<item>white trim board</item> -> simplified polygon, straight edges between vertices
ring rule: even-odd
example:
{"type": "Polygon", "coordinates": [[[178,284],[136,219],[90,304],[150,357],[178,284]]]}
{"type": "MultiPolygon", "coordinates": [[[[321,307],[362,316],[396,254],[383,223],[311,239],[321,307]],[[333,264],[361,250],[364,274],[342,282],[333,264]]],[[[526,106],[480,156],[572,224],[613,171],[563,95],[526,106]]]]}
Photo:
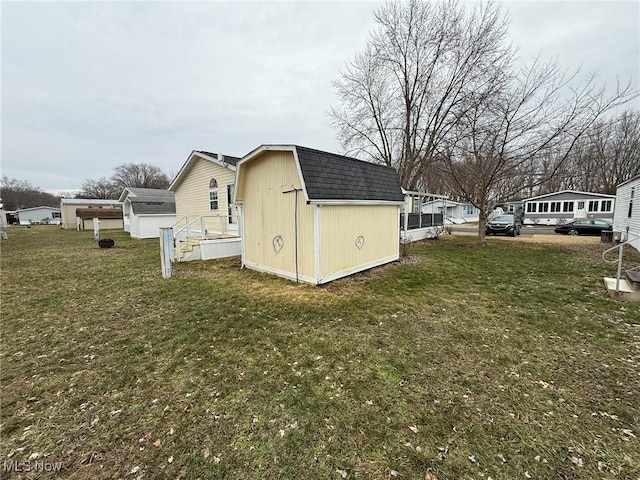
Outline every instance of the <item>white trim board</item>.
{"type": "Polygon", "coordinates": [[[191,163],[195,157],[197,157],[206,160],[235,172],[236,172],[236,166],[229,164],[219,160],[219,158],[215,158],[198,151],[193,150],[169,186],[167,190],[173,191],[182,180],[186,173],[188,167],[191,163]]]}
{"type": "MultiPolygon", "coordinates": [[[[263,266],[250,262],[243,261],[243,265],[247,268],[263,273],[275,274],[275,275],[291,280],[295,282],[296,278],[295,273],[288,272],[263,266]]],[[[297,275],[299,280],[313,285],[317,284],[313,278],[301,275],[297,275]]]]}
{"type": "Polygon", "coordinates": [[[395,255],[393,256],[382,259],[372,262],[334,273],[323,278],[321,278],[318,284],[328,283],[337,279],[351,275],[366,270],[389,263],[399,260],[399,255],[395,255]]]}

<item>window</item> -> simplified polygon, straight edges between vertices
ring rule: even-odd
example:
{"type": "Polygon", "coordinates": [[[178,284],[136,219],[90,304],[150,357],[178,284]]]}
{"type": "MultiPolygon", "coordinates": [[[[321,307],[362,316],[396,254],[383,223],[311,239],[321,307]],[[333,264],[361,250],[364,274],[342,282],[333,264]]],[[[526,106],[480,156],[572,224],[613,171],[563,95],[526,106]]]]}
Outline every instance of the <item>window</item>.
{"type": "Polygon", "coordinates": [[[536,213],[537,208],[537,204],[532,202],[528,202],[530,203],[527,203],[527,213],[536,213]]]}
{"type": "Polygon", "coordinates": [[[61,218],[61,212],[52,212],[52,218],[61,218]]]}
{"type": "Polygon", "coordinates": [[[463,208],[464,214],[467,215],[474,215],[475,213],[475,207],[472,205],[465,205],[463,208]]]}
{"type": "Polygon", "coordinates": [[[573,212],[574,208],[574,202],[572,201],[566,201],[564,202],[563,203],[563,212],[573,212]]]}
{"type": "Polygon", "coordinates": [[[420,203],[418,198],[414,197],[413,196],[412,201],[413,213],[420,213],[420,203]]]}
{"type": "Polygon", "coordinates": [[[218,210],[219,206],[218,195],[217,182],[215,178],[210,179],[209,194],[210,210],[218,210]]]}
{"type": "Polygon", "coordinates": [[[631,218],[632,216],[633,203],[635,187],[634,186],[631,190],[630,194],[630,198],[628,212],[628,218],[631,218]]]}
{"type": "Polygon", "coordinates": [[[601,206],[600,210],[603,212],[611,212],[612,202],[611,200],[602,200],[601,202],[601,206]]]}
{"type": "Polygon", "coordinates": [[[551,212],[560,212],[561,208],[561,202],[557,201],[555,202],[550,202],[551,210],[551,212]]]}
{"type": "Polygon", "coordinates": [[[548,211],[549,203],[547,202],[540,202],[539,205],[538,211],[541,213],[549,212],[548,211]]]}
{"type": "Polygon", "coordinates": [[[577,204],[578,202],[577,209],[579,210],[584,209],[584,206],[585,202],[583,201],[578,201],[577,204]]]}
{"type": "Polygon", "coordinates": [[[593,201],[589,201],[588,207],[588,211],[591,212],[596,212],[598,211],[598,207],[599,201],[595,200],[591,200],[593,201]]]}

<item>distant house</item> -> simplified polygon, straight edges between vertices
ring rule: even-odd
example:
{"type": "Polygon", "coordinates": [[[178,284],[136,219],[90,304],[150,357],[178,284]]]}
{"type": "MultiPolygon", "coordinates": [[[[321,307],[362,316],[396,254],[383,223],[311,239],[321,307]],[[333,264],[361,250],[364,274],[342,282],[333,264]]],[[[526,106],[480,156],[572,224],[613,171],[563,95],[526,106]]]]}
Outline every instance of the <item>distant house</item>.
{"type": "Polygon", "coordinates": [[[320,284],[399,259],[399,214],[405,202],[397,174],[393,168],[294,145],[262,145],[243,158],[237,165],[235,201],[242,206],[242,264],[248,268],[314,284],[320,284]]]}
{"type": "Polygon", "coordinates": [[[101,229],[114,229],[123,228],[122,211],[122,204],[116,200],[90,199],[73,199],[63,198],[61,201],[61,224],[64,229],[76,229],[81,230],[93,228],[93,218],[98,218],[104,220],[101,225],[101,229]],[[87,210],[96,210],[96,212],[91,212],[87,210]],[[109,212],[114,209],[116,212],[109,212]]]}
{"type": "Polygon", "coordinates": [[[159,238],[159,227],[170,227],[176,223],[175,193],[168,190],[127,187],[123,191],[119,199],[123,206],[123,214],[124,230],[130,233],[132,238],[159,238]]]}
{"type": "Polygon", "coordinates": [[[61,209],[59,208],[47,206],[40,206],[29,208],[16,210],[15,212],[21,225],[32,224],[54,224],[59,225],[61,222],[61,209]]]}
{"type": "Polygon", "coordinates": [[[422,213],[444,214],[446,223],[454,223],[477,222],[479,219],[479,209],[470,203],[459,202],[447,199],[437,199],[424,203],[422,207],[422,213]]]}
{"type": "Polygon", "coordinates": [[[238,232],[239,220],[239,212],[232,204],[236,167],[239,158],[215,153],[194,150],[188,158],[169,187],[169,190],[175,194],[176,215],[178,223],[178,228],[201,217],[203,222],[193,225],[193,229],[197,230],[202,223],[206,230],[224,233],[229,232],[238,232]]]}
{"type": "Polygon", "coordinates": [[[554,225],[561,221],[578,218],[613,220],[615,200],[615,196],[595,193],[568,190],[524,199],[524,217],[523,224],[554,225]]]}
{"type": "Polygon", "coordinates": [[[613,226],[614,232],[622,232],[621,240],[629,240],[631,245],[640,251],[640,174],[617,186],[613,226]]]}
{"type": "Polygon", "coordinates": [[[499,205],[502,209],[504,213],[509,214],[513,214],[522,220],[524,211],[523,212],[524,207],[524,203],[523,199],[515,197],[516,198],[510,198],[504,201],[499,205]]]}

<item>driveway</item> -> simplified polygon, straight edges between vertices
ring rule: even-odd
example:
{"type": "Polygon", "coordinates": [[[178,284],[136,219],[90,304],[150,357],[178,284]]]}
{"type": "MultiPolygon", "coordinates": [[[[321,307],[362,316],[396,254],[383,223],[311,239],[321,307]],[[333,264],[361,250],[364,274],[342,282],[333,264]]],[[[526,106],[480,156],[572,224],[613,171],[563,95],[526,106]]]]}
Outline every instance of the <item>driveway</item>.
{"type": "MultiPolygon", "coordinates": [[[[600,243],[600,236],[574,236],[558,234],[554,233],[554,227],[540,226],[523,226],[521,230],[521,235],[517,237],[501,236],[492,236],[486,238],[491,238],[504,239],[512,241],[524,241],[540,243],[571,244],[589,244],[600,243]]],[[[466,224],[464,225],[449,225],[453,235],[462,235],[477,236],[478,224],[466,224]]]]}

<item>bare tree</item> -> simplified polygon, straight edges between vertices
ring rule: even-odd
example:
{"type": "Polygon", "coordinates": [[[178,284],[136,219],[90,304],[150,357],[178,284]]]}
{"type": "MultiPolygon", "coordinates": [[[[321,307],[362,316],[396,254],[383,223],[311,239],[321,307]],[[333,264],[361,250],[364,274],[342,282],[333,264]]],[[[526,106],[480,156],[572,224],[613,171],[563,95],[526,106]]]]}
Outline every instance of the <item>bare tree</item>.
{"type": "Polygon", "coordinates": [[[163,172],[160,168],[146,163],[138,164],[127,163],[114,168],[114,174],[108,179],[104,177],[97,179],[87,179],[82,186],[82,192],[76,196],[80,198],[117,199],[125,188],[130,187],[142,188],[165,189],[169,186],[170,180],[167,174],[163,172]]]}
{"type": "Polygon", "coordinates": [[[342,106],[330,110],[333,125],[338,131],[339,140],[347,153],[392,166],[398,170],[402,185],[410,190],[418,187],[450,131],[472,103],[467,100],[470,95],[488,95],[504,81],[502,73],[511,61],[512,50],[505,44],[508,22],[494,3],[482,4],[469,11],[457,1],[432,2],[411,1],[405,2],[394,1],[386,4],[375,15],[377,26],[363,52],[356,55],[355,59],[334,83],[342,106]]]}
{"type": "Polygon", "coordinates": [[[121,190],[127,187],[162,189],[168,188],[170,181],[169,177],[159,167],[146,163],[136,164],[129,163],[118,166],[114,169],[114,173],[110,180],[121,190]]]}
{"type": "Polygon", "coordinates": [[[603,114],[637,96],[637,91],[628,85],[609,95],[603,87],[597,87],[593,75],[580,83],[577,74],[569,75],[562,72],[556,63],[543,63],[536,61],[530,67],[509,75],[501,90],[492,95],[478,96],[460,119],[438,166],[444,176],[449,179],[452,190],[475,205],[480,211],[478,243],[483,245],[487,215],[494,205],[507,197],[531,190],[555,177],[566,163],[576,145],[603,114]]]}
{"type": "Polygon", "coordinates": [[[29,181],[16,179],[3,176],[0,182],[0,197],[4,206],[4,209],[9,211],[18,209],[35,207],[40,206],[59,206],[60,202],[60,198],[33,186],[29,181]]]}
{"type": "Polygon", "coordinates": [[[82,186],[82,191],[76,195],[76,198],[101,199],[117,199],[121,193],[121,189],[112,181],[102,176],[100,179],[89,179],[84,182],[82,186]]]}

